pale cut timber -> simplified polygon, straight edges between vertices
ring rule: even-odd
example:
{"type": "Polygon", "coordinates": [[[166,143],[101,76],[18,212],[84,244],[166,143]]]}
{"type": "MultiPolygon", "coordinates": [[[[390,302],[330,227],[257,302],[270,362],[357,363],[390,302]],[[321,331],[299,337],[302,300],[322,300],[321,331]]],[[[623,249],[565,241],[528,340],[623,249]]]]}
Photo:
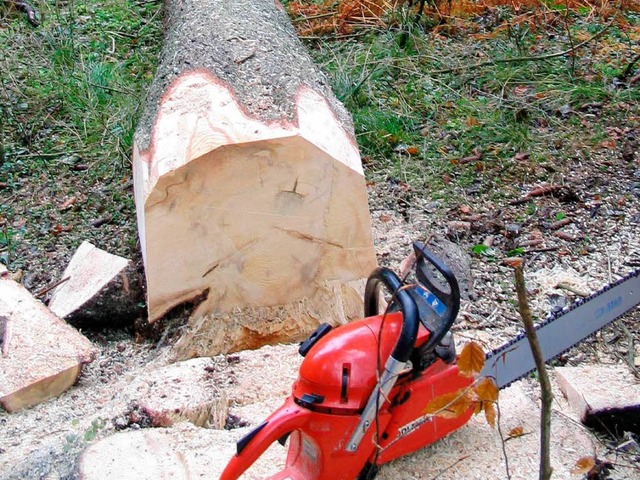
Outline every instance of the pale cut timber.
{"type": "Polygon", "coordinates": [[[142,298],[139,285],[131,261],[104,251],[85,240],[76,251],[62,276],[62,283],[54,289],[48,305],[52,312],[73,324],[91,327],[103,325],[113,327],[132,322],[141,312],[137,306],[142,298]]]}
{"type": "MultiPolygon", "coordinates": [[[[241,352],[235,355],[235,364],[222,371],[234,379],[227,391],[230,402],[230,412],[241,420],[250,422],[247,426],[230,430],[201,429],[189,424],[178,424],[171,428],[155,428],[121,432],[92,444],[81,455],[78,468],[81,480],[135,479],[142,480],[164,478],[178,479],[219,478],[224,468],[236,451],[236,442],[265,420],[291,393],[291,385],[296,378],[300,359],[295,345],[265,346],[259,350],[241,352]]],[[[387,480],[428,479],[461,480],[503,480],[507,477],[503,448],[506,449],[511,479],[532,480],[538,478],[539,416],[532,383],[521,381],[501,391],[499,400],[501,428],[505,434],[515,428],[521,427],[525,435],[511,438],[504,444],[497,429],[492,429],[482,414],[472,418],[467,425],[436,443],[382,466],[376,479],[387,480]]],[[[552,461],[555,479],[571,480],[570,472],[579,458],[606,449],[595,442],[588,432],[569,416],[569,407],[558,394],[552,424],[552,461]]],[[[265,480],[283,469],[287,451],[275,441],[243,476],[243,480],[265,480]]],[[[633,474],[624,477],[625,469],[620,469],[620,478],[631,480],[633,474]]]]}
{"type": "Polygon", "coordinates": [[[0,357],[0,405],[8,411],[12,412],[35,405],[62,393],[74,384],[83,366],[94,358],[96,351],[88,339],[83,336],[52,313],[23,287],[10,279],[7,270],[0,264],[0,318],[3,318],[2,353],[0,357]]]}
{"type": "Polygon", "coordinates": [[[151,371],[133,381],[125,390],[131,397],[131,412],[147,418],[152,427],[169,427],[175,424],[186,421],[198,426],[223,430],[228,412],[228,403],[225,393],[216,383],[216,378],[212,373],[216,369],[211,357],[191,359],[183,362],[178,362],[156,370],[151,371]]]}
{"type": "Polygon", "coordinates": [[[198,337],[198,347],[181,344],[182,358],[260,346],[265,343],[300,339],[322,322],[343,323],[362,315],[362,302],[353,301],[361,292],[355,288],[376,266],[364,176],[349,115],[335,98],[298,39],[285,12],[274,1],[238,2],[193,0],[166,2],[167,30],[162,58],[134,140],[133,168],[139,232],[146,272],[149,321],[153,323],[178,304],[205,298],[193,315],[189,327],[206,326],[191,334],[198,337]]]}
{"type": "Polygon", "coordinates": [[[555,367],[556,377],[560,389],[582,422],[589,426],[600,428],[604,425],[616,423],[623,425],[629,429],[638,428],[640,413],[640,382],[633,375],[626,365],[588,365],[573,367],[555,367]]]}

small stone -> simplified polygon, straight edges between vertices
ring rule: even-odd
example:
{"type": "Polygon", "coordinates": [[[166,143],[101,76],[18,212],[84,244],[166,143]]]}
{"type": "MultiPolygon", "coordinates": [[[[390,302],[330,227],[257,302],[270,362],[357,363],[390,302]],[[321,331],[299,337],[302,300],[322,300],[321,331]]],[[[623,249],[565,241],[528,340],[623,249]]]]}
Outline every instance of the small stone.
{"type": "Polygon", "coordinates": [[[505,225],[505,229],[506,235],[508,238],[512,238],[518,235],[522,229],[522,225],[515,223],[510,223],[505,225]]]}
{"type": "Polygon", "coordinates": [[[558,109],[558,113],[564,118],[568,117],[573,111],[570,105],[569,104],[565,104],[558,109]]]}

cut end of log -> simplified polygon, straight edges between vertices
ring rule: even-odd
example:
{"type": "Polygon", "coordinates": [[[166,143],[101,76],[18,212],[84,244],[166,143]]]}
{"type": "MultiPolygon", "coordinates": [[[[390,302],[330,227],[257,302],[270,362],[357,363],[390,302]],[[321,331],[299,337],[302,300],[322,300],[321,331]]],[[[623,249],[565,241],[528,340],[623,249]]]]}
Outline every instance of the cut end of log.
{"type": "Polygon", "coordinates": [[[327,154],[299,136],[221,148],[195,160],[160,180],[146,202],[145,225],[149,319],[153,322],[173,307],[193,297],[195,293],[209,289],[208,312],[228,312],[239,306],[255,308],[288,304],[312,295],[323,281],[349,281],[366,277],[375,267],[364,178],[348,167],[332,160],[327,154]]]}

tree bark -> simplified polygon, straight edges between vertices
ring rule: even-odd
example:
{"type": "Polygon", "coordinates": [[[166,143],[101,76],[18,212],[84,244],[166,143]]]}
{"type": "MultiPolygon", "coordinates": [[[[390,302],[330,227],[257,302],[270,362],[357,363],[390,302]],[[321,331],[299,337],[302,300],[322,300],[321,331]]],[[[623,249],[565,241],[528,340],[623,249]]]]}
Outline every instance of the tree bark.
{"type": "MultiPolygon", "coordinates": [[[[278,341],[300,339],[321,322],[342,323],[362,314],[350,282],[366,277],[375,266],[364,176],[349,116],[338,101],[300,43],[283,8],[272,0],[237,2],[195,0],[169,1],[166,6],[167,29],[162,57],[134,141],[134,175],[139,230],[146,272],[149,321],[153,323],[176,305],[207,295],[192,317],[188,331],[199,338],[197,354],[210,354],[278,341]]],[[[183,341],[180,356],[194,356],[196,351],[183,341]]]]}

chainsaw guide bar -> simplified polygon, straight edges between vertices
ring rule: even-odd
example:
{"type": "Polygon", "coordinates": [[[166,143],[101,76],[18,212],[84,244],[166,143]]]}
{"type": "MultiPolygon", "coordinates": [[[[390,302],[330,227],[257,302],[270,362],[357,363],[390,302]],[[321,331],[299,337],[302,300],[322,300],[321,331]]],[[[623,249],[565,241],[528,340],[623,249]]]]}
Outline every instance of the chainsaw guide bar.
{"type": "MultiPolygon", "coordinates": [[[[635,270],[621,279],[584,298],[578,300],[568,307],[552,313],[542,322],[535,327],[544,357],[545,362],[552,360],[583,340],[631,310],[640,303],[640,270],[635,270]]],[[[504,388],[534,371],[536,367],[528,340],[524,331],[510,341],[487,354],[484,368],[480,375],[493,378],[499,388],[504,388]]]]}

